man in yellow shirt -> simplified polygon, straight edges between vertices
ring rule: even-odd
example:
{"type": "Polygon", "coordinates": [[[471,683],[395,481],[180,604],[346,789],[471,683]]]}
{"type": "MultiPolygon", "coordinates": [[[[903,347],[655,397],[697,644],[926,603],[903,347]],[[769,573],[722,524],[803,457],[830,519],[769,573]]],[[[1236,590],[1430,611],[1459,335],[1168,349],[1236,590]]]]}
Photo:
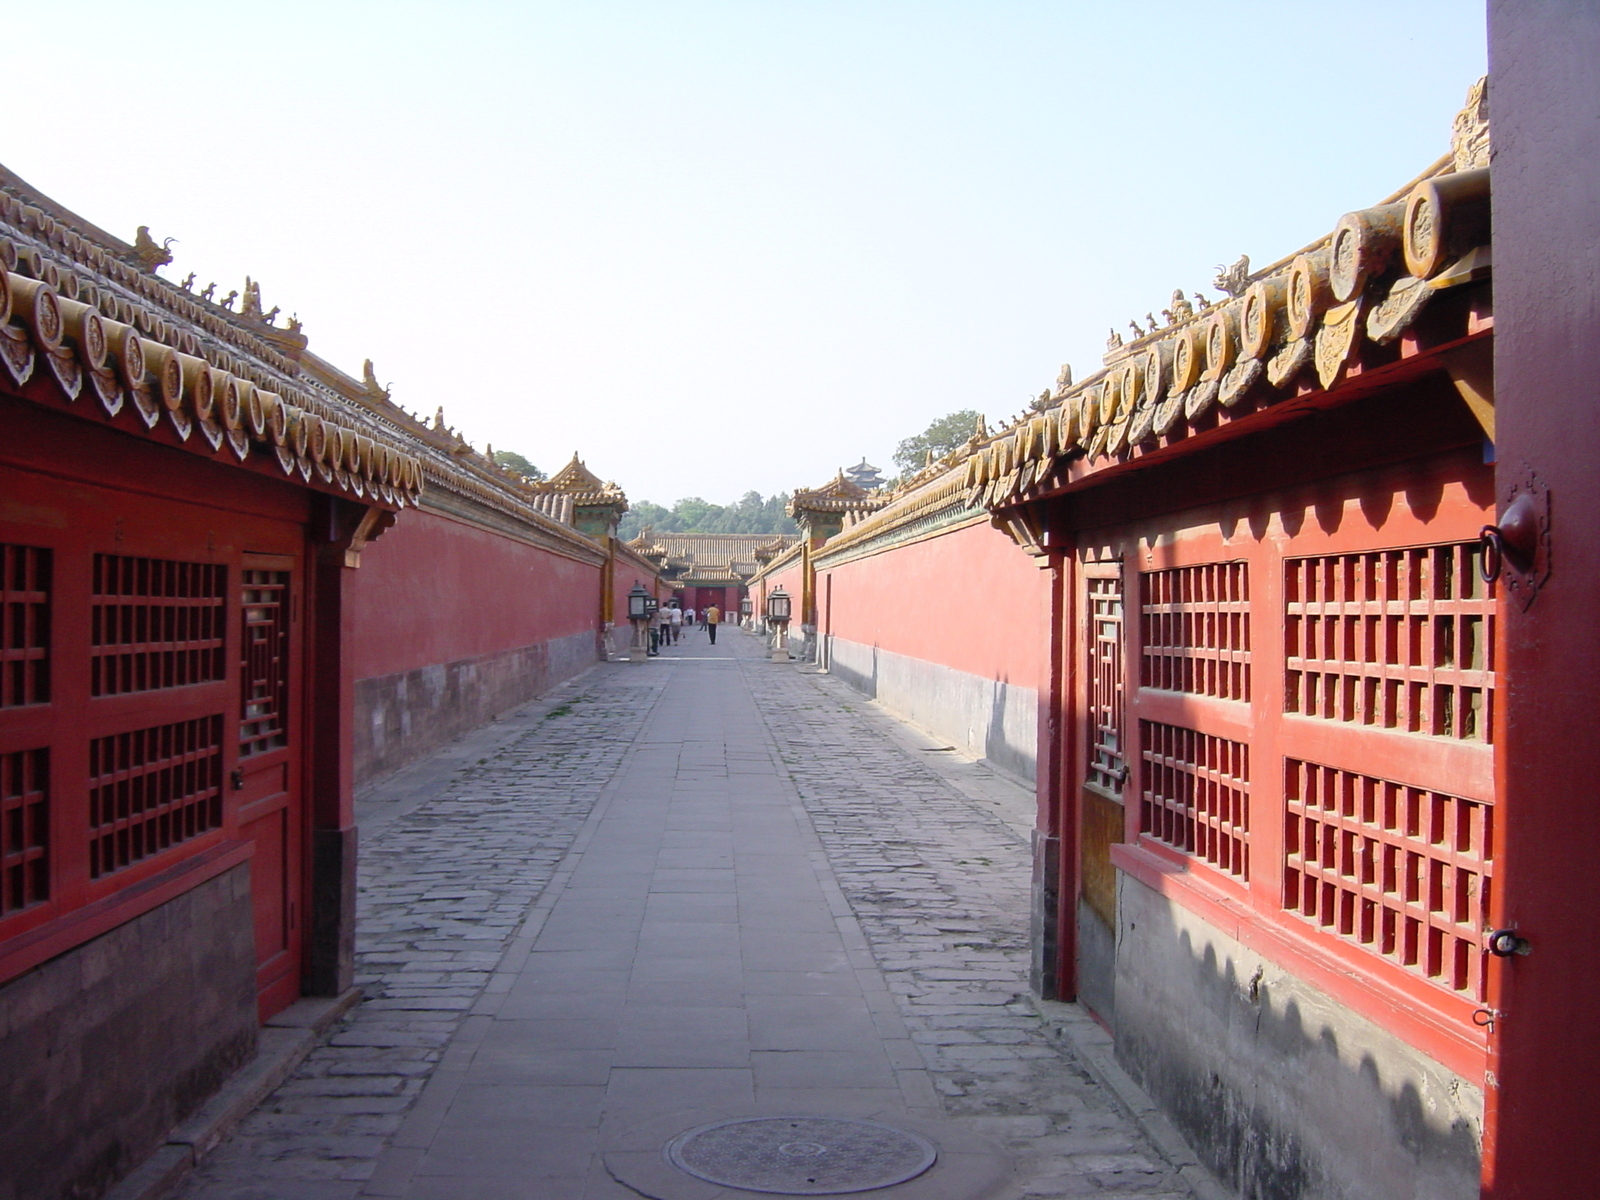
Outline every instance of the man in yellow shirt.
{"type": "Polygon", "coordinates": [[[718,629],[721,619],[721,610],[714,602],[703,611],[703,619],[709,635],[710,644],[715,645],[718,629]]]}

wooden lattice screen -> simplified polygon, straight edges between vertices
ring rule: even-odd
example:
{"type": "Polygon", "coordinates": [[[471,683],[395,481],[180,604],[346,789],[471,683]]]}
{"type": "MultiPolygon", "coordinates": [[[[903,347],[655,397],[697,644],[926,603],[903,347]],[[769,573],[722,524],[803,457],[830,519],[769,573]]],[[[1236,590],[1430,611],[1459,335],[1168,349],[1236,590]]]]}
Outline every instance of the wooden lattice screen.
{"type": "Polygon", "coordinates": [[[1141,611],[1141,686],[1246,701],[1251,698],[1250,629],[1248,563],[1224,562],[1143,573],[1141,611]]]}
{"type": "Polygon", "coordinates": [[[1481,932],[1487,915],[1492,805],[1320,765],[1286,760],[1285,906],[1318,926],[1451,990],[1478,999],[1483,985],[1481,932]]]}
{"type": "Polygon", "coordinates": [[[1249,879],[1250,779],[1250,748],[1243,743],[1157,722],[1140,722],[1141,754],[1144,763],[1140,823],[1141,833],[1240,879],[1249,879]]]}
{"type": "MultiPolygon", "coordinates": [[[[1478,544],[1465,541],[1316,553],[1283,553],[1309,540],[1324,548],[1344,537],[1320,533],[1281,540],[1190,537],[1160,567],[1140,573],[1138,644],[1126,649],[1141,685],[1128,696],[1129,756],[1137,770],[1138,814],[1129,814],[1129,833],[1157,856],[1184,861],[1197,878],[1250,893],[1258,909],[1276,909],[1296,928],[1340,951],[1377,956],[1407,977],[1476,1003],[1484,995],[1483,937],[1492,878],[1493,814],[1490,749],[1494,715],[1495,603],[1479,572],[1478,544]]],[[[1092,654],[1109,647],[1096,624],[1089,643],[1092,654]]],[[[1093,731],[1106,721],[1093,703],[1086,715],[1093,731]]],[[[1095,677],[1114,678],[1109,667],[1093,661],[1095,677]]],[[[1092,595],[1108,581],[1088,580],[1092,595]]]]}
{"type": "Polygon", "coordinates": [[[91,624],[90,694],[96,697],[177,687],[223,679],[226,669],[224,646],[226,602],[226,566],[99,554],[94,556],[91,624]]]}
{"type": "Polygon", "coordinates": [[[1086,582],[1090,633],[1089,646],[1088,709],[1090,741],[1086,780],[1113,796],[1120,795],[1127,773],[1123,742],[1124,702],[1124,655],[1122,582],[1118,575],[1089,578],[1086,582]]]}
{"type": "MultiPolygon", "coordinates": [[[[53,554],[48,548],[0,544],[0,710],[48,704],[51,696],[51,601],[53,554]]],[[[50,899],[50,748],[38,746],[0,753],[0,918],[50,899]]]]}
{"type": "Polygon", "coordinates": [[[50,820],[48,750],[44,748],[0,754],[0,917],[50,899],[49,828],[50,820]]]}
{"type": "Polygon", "coordinates": [[[0,709],[50,702],[49,646],[50,638],[50,596],[53,559],[50,549],[15,545],[0,545],[0,709]]]}
{"type": "Polygon", "coordinates": [[[222,717],[218,714],[94,739],[89,743],[90,774],[90,876],[96,879],[222,825],[222,717]]]}
{"type": "Polygon", "coordinates": [[[243,572],[243,658],[240,745],[241,757],[255,755],[287,744],[289,661],[289,573],[284,571],[248,569],[243,572]]]}
{"type": "Polygon", "coordinates": [[[1291,559],[1285,565],[1286,711],[1333,720],[1474,741],[1491,740],[1491,671],[1495,630],[1493,602],[1479,574],[1477,544],[1455,544],[1379,552],[1291,559]]]}

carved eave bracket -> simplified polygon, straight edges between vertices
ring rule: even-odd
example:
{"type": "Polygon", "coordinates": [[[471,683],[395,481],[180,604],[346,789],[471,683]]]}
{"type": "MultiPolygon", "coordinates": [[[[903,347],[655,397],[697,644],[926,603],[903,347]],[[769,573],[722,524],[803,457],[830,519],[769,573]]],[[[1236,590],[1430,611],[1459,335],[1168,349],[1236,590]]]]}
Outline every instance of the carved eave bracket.
{"type": "Polygon", "coordinates": [[[1037,505],[1028,504],[999,510],[991,514],[991,523],[1006,533],[1016,545],[1030,555],[1038,557],[1048,555],[1052,548],[1047,542],[1047,531],[1044,519],[1037,505]]]}
{"type": "Polygon", "coordinates": [[[1492,444],[1496,439],[1493,343],[1486,337],[1447,352],[1442,356],[1451,379],[1458,392],[1492,444]]]}
{"type": "Polygon", "coordinates": [[[397,512],[379,505],[361,505],[329,497],[331,501],[328,519],[327,553],[338,556],[337,560],[344,568],[357,569],[361,566],[361,556],[364,548],[395,523],[397,512]]]}

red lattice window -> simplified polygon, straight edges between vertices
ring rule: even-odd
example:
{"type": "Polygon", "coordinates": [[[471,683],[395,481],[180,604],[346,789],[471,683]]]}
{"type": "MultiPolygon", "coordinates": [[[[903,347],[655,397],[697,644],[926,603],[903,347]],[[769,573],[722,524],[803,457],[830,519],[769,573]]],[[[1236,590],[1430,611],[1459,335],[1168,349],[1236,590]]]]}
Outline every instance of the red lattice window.
{"type": "Polygon", "coordinates": [[[52,553],[49,549],[0,544],[0,709],[50,702],[49,654],[52,553]]]}
{"type": "Polygon", "coordinates": [[[128,866],[220,826],[222,818],[222,716],[218,714],[91,740],[89,744],[90,770],[90,874],[94,879],[128,866]]]}
{"type": "Polygon", "coordinates": [[[289,645],[289,571],[247,570],[243,571],[242,706],[240,736],[242,758],[287,745],[289,645]]]}
{"type": "Polygon", "coordinates": [[[50,899],[48,751],[43,748],[0,754],[0,917],[50,899]]]}
{"type": "Polygon", "coordinates": [[[1250,633],[1248,568],[1245,562],[1222,562],[1144,573],[1141,612],[1141,684],[1146,687],[1242,701],[1250,700],[1250,633]]]}
{"type": "Polygon", "coordinates": [[[1086,578],[1090,627],[1088,687],[1090,734],[1087,781],[1114,795],[1119,795],[1127,773],[1123,746],[1124,688],[1123,602],[1121,579],[1115,576],[1086,578]]]}
{"type": "Polygon", "coordinates": [[[1249,877],[1249,747],[1242,743],[1172,725],[1141,720],[1141,756],[1144,768],[1140,830],[1144,836],[1206,863],[1245,882],[1249,877]]]}
{"type": "Polygon", "coordinates": [[[98,554],[94,557],[91,620],[91,695],[98,697],[177,687],[223,679],[225,671],[226,568],[220,565],[98,554]]]}
{"type": "Polygon", "coordinates": [[[1293,759],[1286,760],[1285,907],[1318,926],[1454,992],[1481,999],[1483,994],[1483,953],[1481,946],[1491,875],[1492,805],[1293,759]]]}
{"type": "Polygon", "coordinates": [[[1286,560],[1285,569],[1286,711],[1313,717],[1479,742],[1491,741],[1495,620],[1493,599],[1478,573],[1478,545],[1462,544],[1286,560]]]}

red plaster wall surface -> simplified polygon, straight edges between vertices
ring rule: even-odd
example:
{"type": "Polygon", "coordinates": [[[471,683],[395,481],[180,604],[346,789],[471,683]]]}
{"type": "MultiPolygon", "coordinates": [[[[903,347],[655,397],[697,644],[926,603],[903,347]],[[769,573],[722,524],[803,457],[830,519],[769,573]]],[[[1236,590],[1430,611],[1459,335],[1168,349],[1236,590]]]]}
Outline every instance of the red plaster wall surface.
{"type": "Polygon", "coordinates": [[[395,526],[365,548],[349,592],[348,661],[352,677],[358,680],[481,656],[595,630],[599,619],[599,568],[430,513],[412,510],[401,513],[395,526]]]}
{"type": "Polygon", "coordinates": [[[790,630],[797,638],[800,634],[802,621],[803,571],[802,560],[797,556],[792,564],[775,575],[769,577],[751,593],[755,616],[763,619],[766,611],[766,598],[781,588],[790,598],[791,621],[790,630]]]}
{"type": "Polygon", "coordinates": [[[939,664],[974,675],[1029,688],[1042,688],[1046,680],[1049,576],[1003,532],[984,522],[819,573],[818,600],[821,631],[842,639],[939,664]]]}
{"type": "Polygon", "coordinates": [[[624,552],[619,553],[615,561],[612,583],[612,605],[613,621],[616,626],[626,626],[628,622],[628,597],[636,584],[642,584],[648,593],[658,597],[666,594],[667,589],[661,586],[653,570],[641,564],[624,552]]]}
{"type": "Polygon", "coordinates": [[[702,612],[714,602],[722,612],[724,621],[736,619],[738,615],[738,589],[734,587],[718,587],[699,586],[685,590],[684,599],[686,605],[695,608],[697,614],[702,612]]]}
{"type": "Polygon", "coordinates": [[[670,589],[661,583],[653,568],[647,563],[643,563],[624,549],[619,549],[613,565],[612,586],[612,630],[609,636],[610,650],[615,655],[625,655],[631,643],[633,628],[628,617],[629,595],[636,584],[642,584],[647,591],[659,600],[670,596],[670,589]]]}

